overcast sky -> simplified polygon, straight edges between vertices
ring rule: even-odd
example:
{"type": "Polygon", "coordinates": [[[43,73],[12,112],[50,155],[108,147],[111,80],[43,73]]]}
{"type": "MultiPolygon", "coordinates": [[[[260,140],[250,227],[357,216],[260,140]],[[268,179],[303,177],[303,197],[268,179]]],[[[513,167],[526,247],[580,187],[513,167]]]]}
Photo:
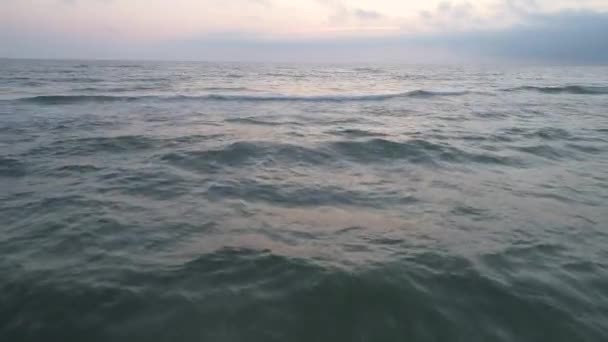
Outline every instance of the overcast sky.
{"type": "Polygon", "coordinates": [[[360,62],[508,62],[608,64],[608,0],[470,0],[466,1],[362,0],[0,0],[0,57],[59,58],[163,59],[174,60],[360,62]]]}

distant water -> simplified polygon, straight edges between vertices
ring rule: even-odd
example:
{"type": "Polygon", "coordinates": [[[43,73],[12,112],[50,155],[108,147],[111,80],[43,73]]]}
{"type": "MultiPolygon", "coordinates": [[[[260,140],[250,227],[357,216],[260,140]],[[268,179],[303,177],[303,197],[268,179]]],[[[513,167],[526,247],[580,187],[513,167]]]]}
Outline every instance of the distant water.
{"type": "Polygon", "coordinates": [[[349,341],[566,341],[608,341],[608,67],[501,67],[297,65],[2,60],[0,68],[0,341],[349,341]]]}

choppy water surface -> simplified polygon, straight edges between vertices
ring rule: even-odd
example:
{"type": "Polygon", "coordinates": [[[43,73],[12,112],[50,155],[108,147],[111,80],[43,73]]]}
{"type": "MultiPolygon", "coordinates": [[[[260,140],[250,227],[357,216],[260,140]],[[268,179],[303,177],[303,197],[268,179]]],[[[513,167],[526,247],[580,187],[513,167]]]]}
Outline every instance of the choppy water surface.
{"type": "Polygon", "coordinates": [[[0,341],[608,341],[608,67],[543,67],[351,66],[176,63],[21,61],[3,60],[0,69],[0,341]]]}

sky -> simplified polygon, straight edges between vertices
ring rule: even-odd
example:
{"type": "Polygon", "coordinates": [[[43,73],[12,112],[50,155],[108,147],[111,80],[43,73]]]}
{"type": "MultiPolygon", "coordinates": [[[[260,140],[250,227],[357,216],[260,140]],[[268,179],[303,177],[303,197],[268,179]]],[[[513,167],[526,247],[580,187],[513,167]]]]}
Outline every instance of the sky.
{"type": "Polygon", "coordinates": [[[321,62],[381,62],[436,63],[451,62],[608,64],[608,0],[283,0],[0,0],[0,57],[22,58],[141,59],[176,60],[321,62]]]}

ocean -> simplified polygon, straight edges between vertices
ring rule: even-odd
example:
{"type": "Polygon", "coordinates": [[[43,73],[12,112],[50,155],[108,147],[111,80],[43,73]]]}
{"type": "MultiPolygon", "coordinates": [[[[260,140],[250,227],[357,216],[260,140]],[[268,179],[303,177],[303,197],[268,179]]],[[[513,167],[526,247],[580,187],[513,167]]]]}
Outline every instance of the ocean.
{"type": "Polygon", "coordinates": [[[294,341],[508,341],[608,341],[608,67],[546,66],[348,65],[101,61],[0,60],[0,341],[294,341]]]}

